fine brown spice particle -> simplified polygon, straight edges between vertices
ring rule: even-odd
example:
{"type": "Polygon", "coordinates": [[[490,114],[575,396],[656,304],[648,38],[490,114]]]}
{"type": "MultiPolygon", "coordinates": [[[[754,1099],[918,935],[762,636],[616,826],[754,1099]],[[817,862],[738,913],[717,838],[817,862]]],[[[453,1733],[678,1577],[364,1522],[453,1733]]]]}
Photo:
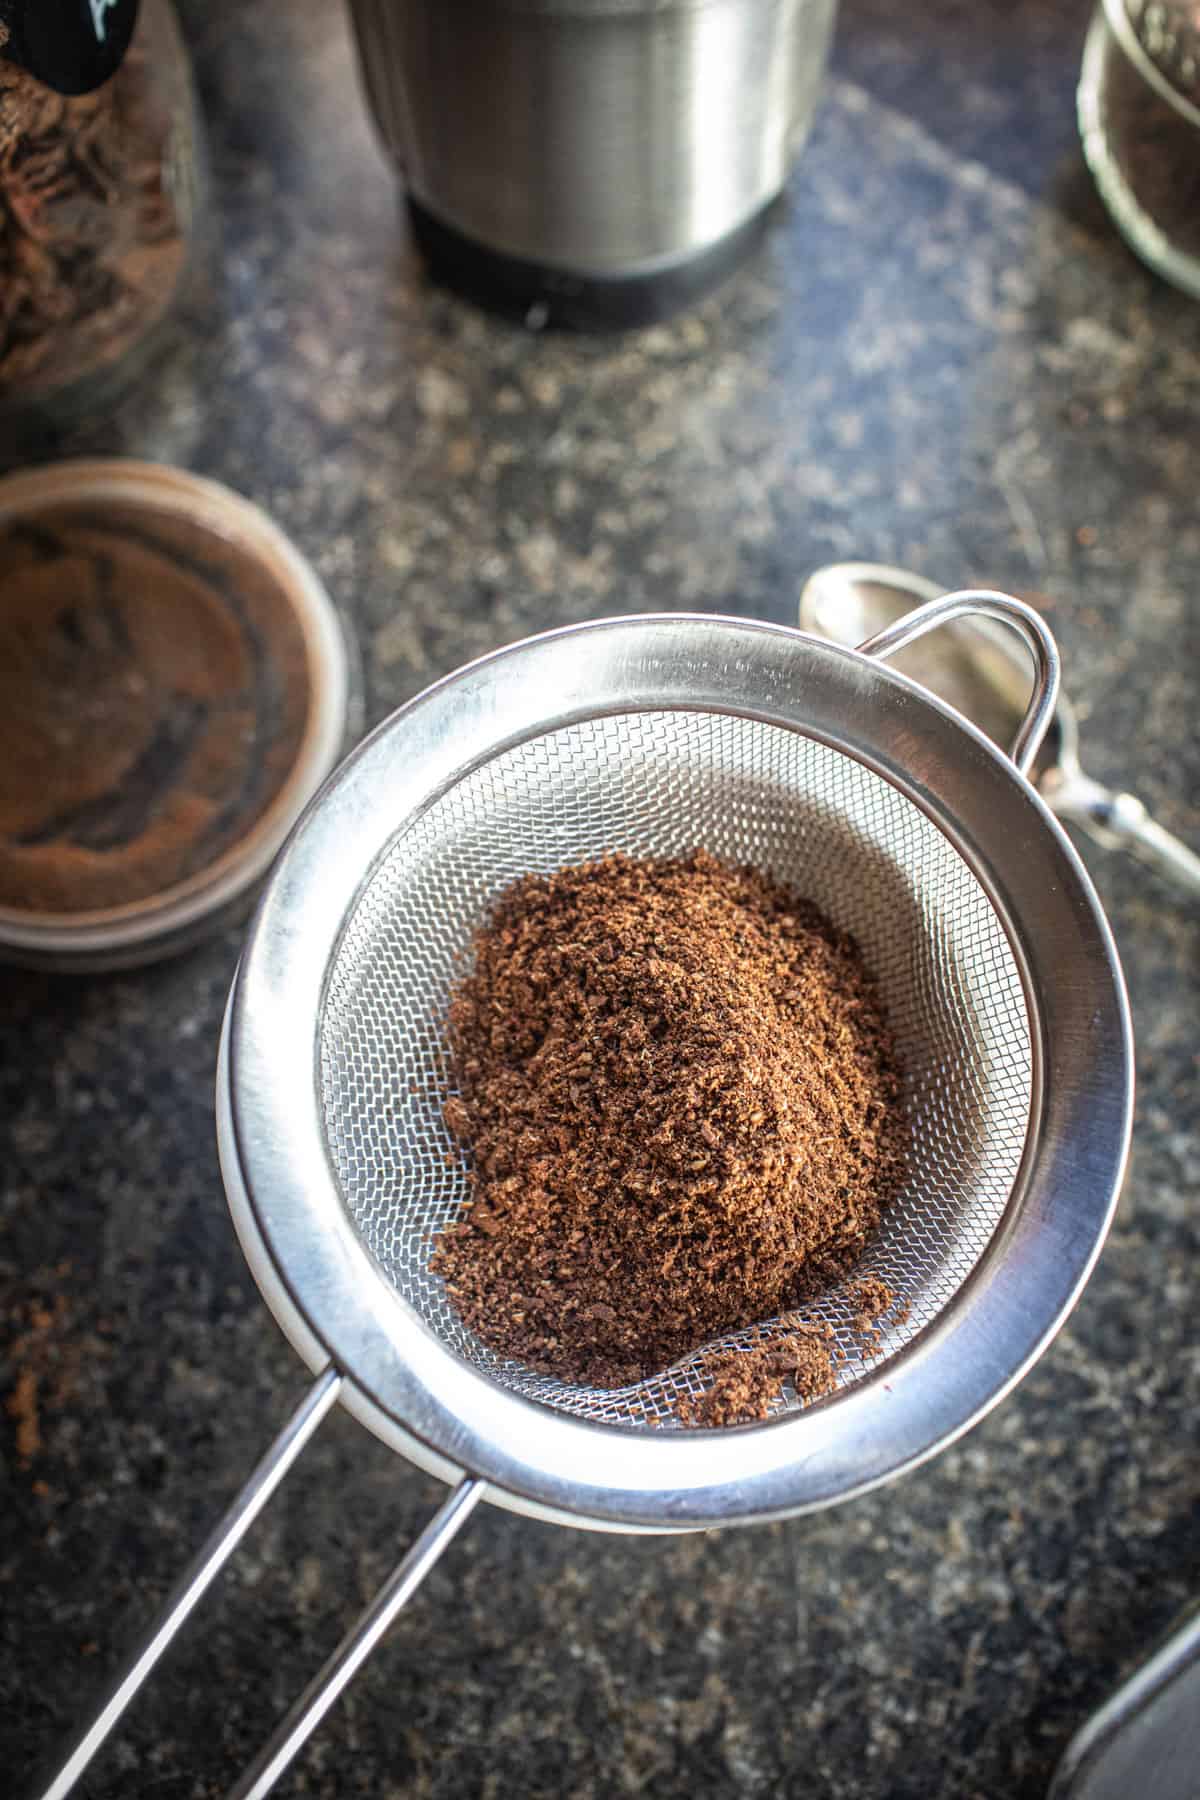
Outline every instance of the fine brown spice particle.
{"type": "MultiPolygon", "coordinates": [[[[469,1152],[471,1197],[461,1217],[441,1232],[431,1264],[466,1323],[493,1349],[562,1379],[609,1388],[644,1379],[715,1338],[793,1307],[851,1270],[900,1179],[907,1142],[900,1074],[881,1005],[856,945],[813,906],[754,870],[732,868],[700,850],[685,858],[641,860],[621,855],[517,881],[501,896],[475,941],[473,966],[452,997],[448,1037],[457,1092],[445,1101],[446,1124],[469,1152]]],[[[768,1354],[793,1359],[790,1376],[803,1399],[833,1384],[829,1350],[801,1334],[768,1354]]],[[[752,1378],[744,1351],[724,1382],[752,1378]]],[[[733,1414],[733,1401],[713,1400],[707,1411],[733,1414]]]]}
{"type": "Polygon", "coordinates": [[[21,1469],[28,1469],[42,1449],[38,1403],[39,1376],[37,1370],[27,1367],[19,1370],[12,1390],[6,1401],[6,1409],[14,1423],[17,1454],[21,1469]]]}
{"type": "Polygon", "coordinates": [[[857,1309],[854,1321],[855,1330],[861,1333],[874,1327],[876,1323],[893,1305],[895,1298],[893,1290],[879,1276],[856,1277],[849,1290],[849,1297],[854,1303],[857,1309]]]}
{"type": "MultiPolygon", "coordinates": [[[[802,1321],[793,1323],[785,1337],[753,1348],[712,1353],[701,1359],[698,1373],[709,1383],[697,1400],[685,1396],[676,1403],[675,1413],[685,1425],[712,1427],[752,1422],[768,1417],[785,1393],[785,1383],[790,1385],[797,1401],[804,1405],[833,1391],[837,1384],[837,1369],[848,1353],[836,1345],[834,1329],[828,1322],[802,1321]]],[[[859,1307],[849,1326],[849,1339],[864,1362],[881,1355],[885,1314],[890,1325],[900,1325],[909,1317],[909,1307],[881,1277],[858,1277],[849,1286],[847,1297],[859,1307]]]]}
{"type": "Polygon", "coordinates": [[[5,1354],[14,1369],[13,1382],[3,1404],[12,1424],[18,1467],[27,1472],[44,1451],[43,1416],[45,1408],[56,1409],[70,1393],[77,1373],[74,1355],[70,1354],[69,1315],[66,1299],[60,1293],[45,1301],[40,1298],[19,1298],[4,1307],[3,1324],[10,1335],[5,1354]]]}
{"type": "Polygon", "coordinates": [[[710,1384],[697,1400],[681,1399],[675,1409],[684,1425],[718,1427],[765,1419],[782,1393],[785,1380],[791,1384],[798,1400],[805,1403],[822,1397],[835,1389],[836,1379],[834,1356],[829,1343],[822,1337],[794,1333],[779,1342],[714,1355],[704,1361],[703,1374],[710,1384]]]}

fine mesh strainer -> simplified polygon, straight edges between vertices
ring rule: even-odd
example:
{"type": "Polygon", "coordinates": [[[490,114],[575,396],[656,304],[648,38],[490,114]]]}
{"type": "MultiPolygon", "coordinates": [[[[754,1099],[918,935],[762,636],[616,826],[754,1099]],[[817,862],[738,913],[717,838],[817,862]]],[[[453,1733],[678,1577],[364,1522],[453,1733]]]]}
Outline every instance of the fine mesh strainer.
{"type": "MultiPolygon", "coordinates": [[[[1082,865],[1024,775],[1054,709],[1059,667],[1054,643],[1035,611],[1006,596],[975,592],[933,600],[854,652],[791,630],[729,619],[672,615],[607,621],[538,637],[466,667],[394,715],[340,769],[297,828],[265,895],[230,997],[218,1074],[219,1147],[233,1218],[256,1278],[284,1331],[319,1379],[182,1580],[44,1795],[64,1796],[335,1399],[393,1447],[455,1485],[446,1503],[232,1792],[236,1800],[265,1795],[481,1496],[544,1517],[608,1530],[672,1531],[781,1517],[840,1501],[914,1465],[967,1429],[1022,1376],[1068,1314],[1102,1245],[1123,1171],[1132,1108],[1129,1016],[1114,947],[1082,865]],[[909,1309],[865,1362],[850,1331],[854,1302],[838,1288],[804,1313],[829,1321],[845,1353],[836,1394],[807,1408],[785,1395],[766,1422],[717,1432],[682,1429],[674,1406],[702,1389],[699,1354],[616,1392],[550,1380],[485,1348],[456,1316],[428,1265],[435,1236],[465,1197],[463,1162],[442,1121],[446,1000],[490,900],[517,875],[621,851],[662,856],[699,846],[787,881],[856,935],[883,994],[904,1061],[914,1146],[904,1188],[859,1268],[888,1282],[909,1309]],[[1022,632],[1037,662],[1036,691],[1009,760],[962,718],[880,660],[931,627],[968,611],[1002,619],[1022,632]]],[[[744,1346],[787,1331],[783,1316],[721,1340],[744,1346]]]]}

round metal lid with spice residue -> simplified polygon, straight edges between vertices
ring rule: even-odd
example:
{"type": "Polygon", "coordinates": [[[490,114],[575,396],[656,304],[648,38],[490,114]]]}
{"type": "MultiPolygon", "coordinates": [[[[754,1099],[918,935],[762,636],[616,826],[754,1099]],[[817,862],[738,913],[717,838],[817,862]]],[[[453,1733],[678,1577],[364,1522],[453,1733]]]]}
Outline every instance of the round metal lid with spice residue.
{"type": "Polygon", "coordinates": [[[126,966],[172,953],[212,930],[249,901],[305,803],[336,762],[358,720],[350,658],[340,622],[313,569],[262,511],[229,490],[176,469],[129,461],[66,462],[0,481],[0,956],[29,964],[78,969],[126,966]]]}

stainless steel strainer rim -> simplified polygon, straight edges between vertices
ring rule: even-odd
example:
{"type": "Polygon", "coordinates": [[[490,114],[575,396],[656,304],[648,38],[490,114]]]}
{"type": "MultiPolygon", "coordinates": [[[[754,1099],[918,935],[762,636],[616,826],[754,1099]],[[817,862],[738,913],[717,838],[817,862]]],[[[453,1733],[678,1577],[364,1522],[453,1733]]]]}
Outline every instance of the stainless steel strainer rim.
{"type": "Polygon", "coordinates": [[[1112,940],[1082,866],[1051,816],[1009,761],[954,713],[875,660],[778,627],[705,615],[652,615],[573,627],[497,652],[428,690],[356,751],[300,826],[267,892],[234,989],[230,1034],[230,1136],[257,1238],[312,1335],[353,1382],[380,1436],[425,1445],[433,1459],[472,1471],[518,1506],[627,1529],[712,1525],[785,1514],[849,1496],[917,1462],[964,1429],[1017,1380],[1067,1313],[1102,1243],[1125,1159],[1130,1107],[1128,1015],[1112,940]],[[313,1075],[314,1039],[326,970],[356,892],[403,824],[472,765],[514,741],[598,713],[678,708],[743,713],[826,741],[896,783],[952,839],[986,887],[1021,962],[1033,1029],[1037,1127],[1004,1224],[954,1306],[905,1353],[832,1404],[721,1437],[719,1456],[705,1434],[636,1433],[557,1414],[501,1389],[442,1345],[400,1300],[350,1224],[329,1164],[313,1075]]]}

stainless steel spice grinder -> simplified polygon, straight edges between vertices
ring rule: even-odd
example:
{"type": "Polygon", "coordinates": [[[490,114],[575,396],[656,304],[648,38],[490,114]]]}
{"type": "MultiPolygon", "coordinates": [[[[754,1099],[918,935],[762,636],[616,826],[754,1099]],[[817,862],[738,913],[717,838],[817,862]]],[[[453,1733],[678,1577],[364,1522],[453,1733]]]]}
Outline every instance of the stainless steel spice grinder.
{"type": "Polygon", "coordinates": [[[440,272],[492,297],[577,325],[632,323],[663,315],[705,288],[737,261],[785,181],[808,130],[827,57],[837,0],[350,0],[365,86],[383,140],[401,168],[419,238],[440,272]]]}

